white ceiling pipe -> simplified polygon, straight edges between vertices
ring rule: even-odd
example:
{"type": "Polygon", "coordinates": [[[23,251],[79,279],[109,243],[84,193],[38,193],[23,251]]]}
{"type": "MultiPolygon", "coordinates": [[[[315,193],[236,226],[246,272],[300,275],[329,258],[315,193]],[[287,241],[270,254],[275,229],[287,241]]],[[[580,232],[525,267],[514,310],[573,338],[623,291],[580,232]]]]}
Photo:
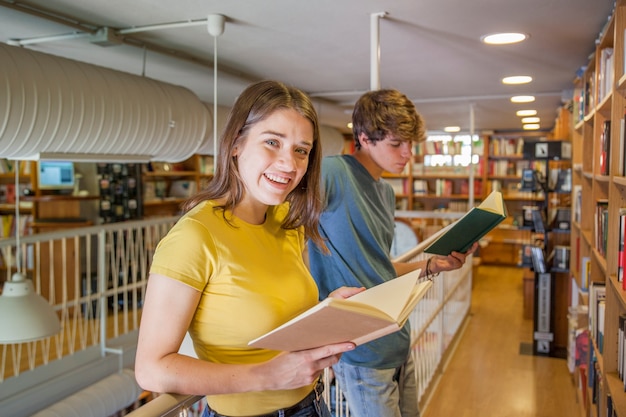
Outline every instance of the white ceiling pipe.
{"type": "Polygon", "coordinates": [[[66,34],[45,36],[31,38],[19,39],[10,39],[6,42],[10,45],[17,46],[23,46],[31,44],[37,44],[47,42],[63,41],[68,40],[84,38],[91,36],[91,34],[84,32],[74,32],[66,34]]]}
{"type": "Polygon", "coordinates": [[[167,162],[178,162],[194,154],[209,139],[211,119],[207,107],[188,89],[147,78],[0,43],[0,158],[31,160],[37,159],[43,154],[67,155],[68,160],[84,155],[86,160],[115,161],[116,155],[126,160],[135,156],[142,161],[148,159],[167,162]]]}
{"type": "Polygon", "coordinates": [[[380,38],[379,21],[387,15],[387,12],[379,12],[370,14],[370,90],[378,90],[381,88],[380,73],[380,38]]]}
{"type": "MultiPolygon", "coordinates": [[[[207,30],[214,40],[213,67],[214,72],[213,77],[214,84],[213,87],[213,120],[217,120],[217,82],[218,74],[217,65],[218,55],[217,48],[218,44],[216,39],[223,34],[225,27],[225,16],[218,14],[210,14],[207,19],[207,30]]],[[[214,171],[217,166],[218,158],[218,147],[217,128],[217,124],[213,123],[213,152],[214,158],[213,167],[214,171]]]]}

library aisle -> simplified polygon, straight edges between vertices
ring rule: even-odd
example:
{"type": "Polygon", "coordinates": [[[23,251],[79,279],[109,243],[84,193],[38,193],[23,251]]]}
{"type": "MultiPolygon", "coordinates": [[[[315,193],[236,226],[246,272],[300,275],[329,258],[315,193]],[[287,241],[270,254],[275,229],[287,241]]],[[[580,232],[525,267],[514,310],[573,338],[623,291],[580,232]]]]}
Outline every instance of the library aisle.
{"type": "Polygon", "coordinates": [[[514,267],[479,266],[475,273],[470,316],[467,326],[437,385],[421,417],[482,417],[486,416],[511,417],[574,417],[580,415],[575,388],[565,359],[536,356],[532,356],[532,320],[523,319],[522,269],[514,267]]]}

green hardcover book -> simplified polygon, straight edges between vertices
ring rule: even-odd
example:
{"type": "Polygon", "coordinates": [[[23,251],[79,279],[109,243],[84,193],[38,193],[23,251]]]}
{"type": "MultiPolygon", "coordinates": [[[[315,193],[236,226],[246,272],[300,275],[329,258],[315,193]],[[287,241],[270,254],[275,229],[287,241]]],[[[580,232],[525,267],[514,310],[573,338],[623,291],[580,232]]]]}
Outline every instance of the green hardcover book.
{"type": "Polygon", "coordinates": [[[501,192],[497,191],[493,191],[479,206],[473,208],[458,220],[446,228],[442,235],[429,246],[425,250],[426,253],[437,254],[446,256],[455,251],[463,253],[470,249],[473,243],[476,242],[503,221],[507,216],[507,212],[501,192]]]}

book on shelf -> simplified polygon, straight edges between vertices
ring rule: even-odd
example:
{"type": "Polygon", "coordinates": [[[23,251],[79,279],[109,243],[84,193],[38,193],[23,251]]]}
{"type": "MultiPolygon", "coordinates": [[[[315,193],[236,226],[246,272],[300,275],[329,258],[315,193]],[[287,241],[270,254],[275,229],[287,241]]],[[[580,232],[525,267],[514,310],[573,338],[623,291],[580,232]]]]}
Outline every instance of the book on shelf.
{"type": "Polygon", "coordinates": [[[390,184],[393,190],[396,195],[402,195],[406,194],[405,184],[405,180],[401,178],[385,178],[385,181],[390,184]]]}
{"type": "Polygon", "coordinates": [[[11,160],[4,158],[0,158],[0,174],[8,174],[13,172],[13,169],[11,160]]]}
{"type": "Polygon", "coordinates": [[[400,330],[417,304],[426,294],[433,282],[429,280],[419,281],[420,269],[419,269],[370,288],[346,299],[336,298],[328,298],[271,331],[249,342],[249,346],[284,351],[295,351],[309,349],[342,342],[352,342],[359,345],[400,330]]]}
{"type": "Polygon", "coordinates": [[[414,194],[423,195],[427,195],[428,193],[428,181],[426,180],[421,179],[417,179],[413,181],[413,192],[414,194]]]}
{"type": "Polygon", "coordinates": [[[626,151],[626,147],[624,145],[624,138],[626,137],[625,133],[626,127],[626,107],[622,116],[619,120],[619,151],[617,167],[617,175],[622,175],[620,176],[626,175],[626,169],[624,169],[624,165],[626,162],[626,158],[624,158],[624,152],[626,151]]]}
{"type": "Polygon", "coordinates": [[[576,351],[575,358],[575,366],[579,367],[584,366],[588,363],[589,357],[589,336],[587,328],[577,328],[575,335],[575,347],[576,351]]]}
{"type": "Polygon", "coordinates": [[[564,230],[569,230],[571,222],[571,207],[557,207],[554,213],[553,218],[550,224],[551,229],[564,230]]]}
{"type": "Polygon", "coordinates": [[[441,235],[430,245],[424,250],[426,253],[437,254],[445,256],[449,255],[452,251],[465,252],[470,249],[473,244],[479,240],[504,220],[507,216],[507,210],[501,192],[496,191],[492,191],[486,199],[479,205],[471,209],[457,221],[446,227],[441,235]]]}
{"type": "Polygon", "coordinates": [[[212,155],[199,155],[199,169],[200,173],[205,175],[209,175],[214,173],[214,159],[212,155]]]}
{"type": "Polygon", "coordinates": [[[574,125],[583,120],[584,116],[584,98],[583,89],[579,86],[574,88],[573,97],[573,102],[572,100],[573,108],[572,112],[574,119],[574,125]]]}
{"type": "Polygon", "coordinates": [[[603,325],[604,319],[606,292],[606,287],[604,282],[591,282],[589,286],[589,307],[588,311],[589,315],[589,323],[590,335],[595,341],[600,352],[602,352],[602,348],[604,329],[603,325]]]}
{"type": "Polygon", "coordinates": [[[534,169],[530,168],[524,168],[522,171],[520,187],[520,191],[534,191],[539,188],[537,183],[534,169]]]}
{"type": "Polygon", "coordinates": [[[579,185],[574,185],[573,189],[574,209],[573,218],[576,223],[580,224],[582,217],[581,218],[582,198],[582,186],[578,184],[579,185]]]}
{"type": "Polygon", "coordinates": [[[555,178],[553,187],[551,187],[555,192],[560,193],[570,193],[572,190],[572,173],[571,168],[565,168],[563,169],[559,169],[555,171],[554,170],[556,178],[555,178]]]}
{"type": "Polygon", "coordinates": [[[611,124],[610,120],[603,121],[602,129],[600,135],[600,149],[599,172],[600,175],[609,175],[610,150],[611,132],[611,124]]]}
{"type": "Polygon", "coordinates": [[[618,351],[617,358],[618,362],[617,367],[618,377],[624,382],[624,336],[625,338],[624,328],[626,325],[626,314],[620,314],[618,318],[618,351]]]}
{"type": "Polygon", "coordinates": [[[594,221],[595,225],[594,230],[594,236],[595,246],[598,252],[604,257],[606,256],[608,224],[608,199],[598,199],[596,202],[596,210],[594,213],[594,221]]]}
{"type": "Polygon", "coordinates": [[[534,271],[537,273],[546,273],[547,271],[546,263],[544,258],[543,249],[538,246],[531,246],[531,259],[534,271]]]}
{"type": "Polygon", "coordinates": [[[614,60],[613,47],[606,47],[600,50],[598,77],[598,103],[602,102],[613,90],[614,76],[613,64],[614,60]]]}
{"type": "Polygon", "coordinates": [[[450,196],[453,194],[453,190],[454,186],[453,181],[448,179],[436,179],[435,182],[435,195],[438,196],[450,196]]]}
{"type": "Polygon", "coordinates": [[[196,182],[192,180],[177,180],[170,183],[169,195],[170,197],[181,198],[189,198],[196,193],[196,182]]]}
{"type": "Polygon", "coordinates": [[[532,261],[532,249],[533,245],[529,244],[525,244],[522,246],[521,259],[520,266],[523,267],[527,267],[529,268],[533,266],[532,261]]]}
{"type": "Polygon", "coordinates": [[[584,100],[584,115],[587,116],[595,107],[597,103],[595,99],[595,71],[593,70],[588,73],[584,83],[584,100]]]}
{"type": "Polygon", "coordinates": [[[626,314],[620,314],[618,319],[617,334],[617,376],[624,382],[624,327],[626,324],[626,314]]]}
{"type": "Polygon", "coordinates": [[[597,340],[596,340],[599,352],[603,354],[605,327],[605,323],[606,303],[605,299],[603,299],[598,301],[597,308],[598,312],[597,313],[597,340]]]}
{"type": "Polygon", "coordinates": [[[624,268],[626,265],[626,252],[624,249],[624,237],[626,234],[626,208],[619,208],[619,228],[617,231],[618,240],[617,243],[617,281],[622,283],[622,289],[626,290],[626,284],[624,281],[624,268]]]}
{"type": "Polygon", "coordinates": [[[581,258],[581,284],[580,289],[584,292],[588,292],[589,288],[589,284],[591,281],[591,260],[589,256],[585,256],[581,258]]]}
{"type": "MultiPolygon", "coordinates": [[[[460,193],[465,195],[470,193],[469,192],[470,183],[468,179],[464,179],[461,181],[460,188],[460,193]]],[[[482,195],[482,181],[478,179],[474,179],[473,183],[474,185],[474,195],[482,195]]],[[[501,191],[501,186],[499,190],[497,191],[501,191]]]]}
{"type": "Polygon", "coordinates": [[[587,373],[587,365],[578,368],[579,370],[579,376],[577,385],[581,395],[584,409],[586,410],[588,406],[587,382],[588,378],[587,373]]]}
{"type": "Polygon", "coordinates": [[[545,226],[542,211],[538,209],[536,210],[531,210],[533,228],[535,233],[545,233],[545,226]]]}
{"type": "Polygon", "coordinates": [[[548,263],[552,265],[552,271],[563,272],[569,270],[570,250],[569,246],[558,245],[553,248],[548,259],[548,263]]]}

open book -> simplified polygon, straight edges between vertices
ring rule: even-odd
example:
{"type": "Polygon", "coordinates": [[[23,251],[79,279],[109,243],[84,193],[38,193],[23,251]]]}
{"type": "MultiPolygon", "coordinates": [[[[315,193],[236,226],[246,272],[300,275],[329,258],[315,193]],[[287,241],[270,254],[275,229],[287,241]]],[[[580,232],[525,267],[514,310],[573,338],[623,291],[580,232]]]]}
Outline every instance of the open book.
{"type": "Polygon", "coordinates": [[[446,228],[442,235],[423,251],[427,253],[437,254],[446,256],[455,251],[463,253],[470,249],[472,245],[494,228],[507,217],[507,212],[501,192],[497,191],[493,191],[489,195],[479,206],[473,208],[458,220],[446,228]]]}
{"type": "Polygon", "coordinates": [[[419,301],[432,285],[432,281],[417,282],[421,271],[419,269],[366,290],[346,299],[328,298],[277,328],[250,342],[250,346],[275,350],[294,351],[314,348],[336,343],[349,341],[359,345],[400,330],[419,301]]]}

